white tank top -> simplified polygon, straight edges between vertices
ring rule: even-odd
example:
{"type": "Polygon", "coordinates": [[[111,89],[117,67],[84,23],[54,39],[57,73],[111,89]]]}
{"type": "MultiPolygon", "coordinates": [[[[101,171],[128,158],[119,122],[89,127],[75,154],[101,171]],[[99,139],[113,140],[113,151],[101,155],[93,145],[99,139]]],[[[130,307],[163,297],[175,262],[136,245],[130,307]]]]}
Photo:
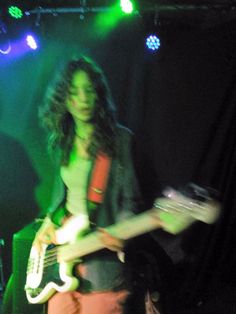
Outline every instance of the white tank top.
{"type": "Polygon", "coordinates": [[[88,216],[87,207],[87,195],[88,179],[89,175],[92,165],[92,159],[86,159],[82,158],[77,155],[76,158],[70,158],[69,165],[61,167],[61,176],[63,181],[67,188],[67,192],[66,207],[69,212],[74,215],[84,214],[88,216]]]}

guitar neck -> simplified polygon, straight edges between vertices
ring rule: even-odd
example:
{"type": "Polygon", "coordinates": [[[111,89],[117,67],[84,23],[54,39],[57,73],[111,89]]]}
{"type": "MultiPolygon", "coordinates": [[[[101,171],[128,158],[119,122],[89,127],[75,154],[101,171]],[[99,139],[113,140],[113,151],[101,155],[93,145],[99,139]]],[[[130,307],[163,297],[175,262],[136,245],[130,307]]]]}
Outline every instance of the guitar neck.
{"type": "MultiPolygon", "coordinates": [[[[152,209],[141,214],[133,216],[127,220],[118,223],[110,226],[106,228],[109,233],[114,236],[124,240],[127,240],[161,227],[157,218],[157,209],[152,209]]],[[[105,247],[101,240],[99,238],[99,232],[96,231],[73,243],[65,245],[58,248],[58,261],[68,262],[80,257],[84,256],[97,251],[105,247]]]]}

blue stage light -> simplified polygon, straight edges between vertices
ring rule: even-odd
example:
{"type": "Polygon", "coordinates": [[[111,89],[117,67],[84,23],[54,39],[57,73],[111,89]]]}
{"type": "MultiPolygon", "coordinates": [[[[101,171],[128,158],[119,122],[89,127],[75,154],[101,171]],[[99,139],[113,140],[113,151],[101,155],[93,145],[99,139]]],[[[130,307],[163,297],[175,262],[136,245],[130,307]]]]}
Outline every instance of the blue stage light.
{"type": "Polygon", "coordinates": [[[161,44],[160,40],[156,35],[152,34],[148,36],[146,40],[146,45],[148,48],[149,49],[153,51],[155,51],[159,49],[161,44]]]}
{"type": "Polygon", "coordinates": [[[0,19],[0,53],[3,54],[9,54],[11,50],[11,44],[6,24],[0,19]]]}

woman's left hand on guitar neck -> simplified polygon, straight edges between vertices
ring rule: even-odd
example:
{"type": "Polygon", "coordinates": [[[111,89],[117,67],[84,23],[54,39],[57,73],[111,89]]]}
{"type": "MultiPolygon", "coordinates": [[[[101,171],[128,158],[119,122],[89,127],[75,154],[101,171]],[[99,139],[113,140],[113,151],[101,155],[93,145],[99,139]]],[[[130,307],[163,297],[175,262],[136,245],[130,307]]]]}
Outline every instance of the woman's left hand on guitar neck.
{"type": "Polygon", "coordinates": [[[117,252],[123,251],[124,247],[125,241],[116,237],[113,236],[108,232],[104,229],[103,228],[99,228],[96,230],[100,233],[99,236],[100,240],[101,240],[105,247],[112,251],[117,252]]]}

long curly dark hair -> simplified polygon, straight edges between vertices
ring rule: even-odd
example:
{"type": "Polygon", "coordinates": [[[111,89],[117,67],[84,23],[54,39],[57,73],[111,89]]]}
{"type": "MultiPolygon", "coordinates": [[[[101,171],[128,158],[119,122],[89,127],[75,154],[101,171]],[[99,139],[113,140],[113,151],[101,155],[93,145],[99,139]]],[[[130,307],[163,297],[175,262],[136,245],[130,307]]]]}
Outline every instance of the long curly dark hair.
{"type": "Polygon", "coordinates": [[[62,72],[59,79],[49,93],[44,107],[40,109],[39,114],[42,125],[49,131],[48,145],[50,150],[54,150],[58,146],[61,150],[61,163],[65,165],[68,164],[70,151],[71,151],[75,134],[75,124],[71,114],[67,111],[66,104],[73,76],[76,72],[81,70],[87,73],[92,82],[98,97],[97,98],[93,121],[94,127],[94,135],[88,150],[91,156],[95,156],[98,149],[111,156],[115,154],[114,141],[116,130],[115,108],[111,98],[110,90],[105,77],[101,69],[90,59],[86,57],[81,57],[78,59],[70,61],[62,72]]]}

